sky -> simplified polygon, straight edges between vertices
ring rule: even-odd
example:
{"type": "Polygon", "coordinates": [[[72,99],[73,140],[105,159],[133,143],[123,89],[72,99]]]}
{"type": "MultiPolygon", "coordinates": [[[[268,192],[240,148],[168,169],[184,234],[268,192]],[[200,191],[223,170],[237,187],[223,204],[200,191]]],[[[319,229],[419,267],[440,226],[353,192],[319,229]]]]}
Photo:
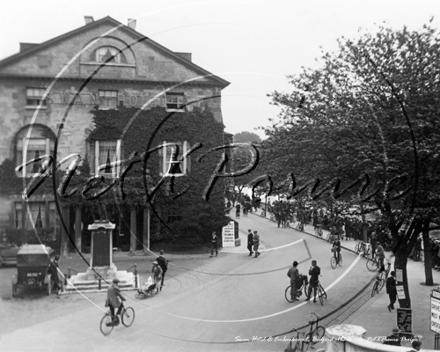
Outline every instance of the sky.
{"type": "Polygon", "coordinates": [[[300,0],[222,0],[218,1],[204,0],[124,0],[77,0],[73,1],[59,0],[14,0],[7,3],[0,13],[0,60],[18,52],[20,42],[31,43],[41,43],[84,25],[84,16],[93,16],[96,21],[108,15],[126,25],[128,18],[135,18],[137,31],[175,52],[190,52],[194,63],[231,83],[222,92],[222,110],[226,131],[234,134],[244,131],[254,132],[264,138],[264,132],[258,127],[271,125],[269,119],[277,119],[280,108],[270,104],[271,100],[267,95],[275,91],[288,92],[293,90],[286,76],[298,74],[302,67],[318,67],[316,59],[321,56],[321,47],[325,52],[337,50],[337,38],[358,38],[358,29],[375,32],[378,25],[385,22],[396,30],[406,26],[411,30],[418,30],[433,17],[435,26],[439,28],[440,12],[440,1],[436,0],[300,0]]]}

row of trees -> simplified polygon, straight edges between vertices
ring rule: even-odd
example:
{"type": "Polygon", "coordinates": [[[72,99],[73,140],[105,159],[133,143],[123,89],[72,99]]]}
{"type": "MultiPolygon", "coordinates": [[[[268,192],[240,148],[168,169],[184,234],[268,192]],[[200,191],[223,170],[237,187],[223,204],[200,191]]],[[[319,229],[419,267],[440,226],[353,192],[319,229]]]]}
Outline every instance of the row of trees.
{"type": "MultiPolygon", "coordinates": [[[[378,27],[377,33],[361,33],[358,40],[339,39],[337,51],[330,53],[322,52],[320,69],[303,68],[301,73],[287,77],[293,88],[289,93],[274,91],[271,95],[272,103],[281,109],[278,119],[264,129],[268,138],[262,144],[264,158],[260,167],[273,176],[275,184],[287,178],[292,185],[292,177],[287,175],[289,171],[293,172],[296,185],[290,187],[288,195],[295,195],[309,180],[309,197],[316,200],[327,197],[353,203],[363,209],[365,205],[379,210],[382,218],[392,235],[396,269],[403,270],[403,282],[407,299],[400,302],[402,306],[410,306],[406,270],[407,258],[418,236],[423,233],[425,249],[429,249],[429,233],[440,221],[439,207],[440,203],[440,45],[438,29],[433,28],[432,21],[417,32],[406,29],[396,30],[382,26],[378,27]]],[[[425,255],[426,285],[433,285],[430,255],[428,250],[425,255]]]]}

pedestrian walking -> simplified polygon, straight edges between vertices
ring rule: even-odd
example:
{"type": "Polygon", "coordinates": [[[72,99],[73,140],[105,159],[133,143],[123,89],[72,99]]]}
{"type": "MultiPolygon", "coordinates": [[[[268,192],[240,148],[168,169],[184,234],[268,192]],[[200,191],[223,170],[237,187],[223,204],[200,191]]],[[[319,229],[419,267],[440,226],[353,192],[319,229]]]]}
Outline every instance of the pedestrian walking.
{"type": "Polygon", "coordinates": [[[61,289],[61,286],[58,274],[59,269],[59,265],[58,262],[59,258],[60,257],[56,256],[51,258],[49,266],[47,271],[51,276],[50,275],[51,285],[53,285],[53,290],[58,290],[58,294],[61,289]]]}
{"type": "Polygon", "coordinates": [[[216,258],[218,254],[218,240],[215,230],[212,234],[211,245],[211,253],[210,257],[213,257],[214,251],[215,253],[216,258]]]}
{"type": "Polygon", "coordinates": [[[309,270],[310,279],[309,282],[307,297],[305,301],[309,301],[311,296],[312,288],[314,289],[314,298],[313,302],[316,303],[316,299],[317,291],[319,280],[319,276],[321,272],[319,267],[317,266],[317,262],[316,260],[312,260],[311,266],[309,270]]]}
{"type": "Polygon", "coordinates": [[[247,247],[249,251],[249,256],[252,256],[253,254],[252,247],[253,249],[253,234],[251,229],[248,229],[247,243],[247,247]]]}
{"type": "Polygon", "coordinates": [[[396,301],[397,297],[397,293],[395,275],[395,271],[391,271],[390,275],[387,280],[386,283],[386,292],[389,296],[389,299],[390,303],[387,307],[389,311],[394,310],[394,304],[396,301]]]}
{"type": "Polygon", "coordinates": [[[156,285],[160,282],[162,278],[162,274],[163,272],[160,266],[159,265],[158,261],[154,261],[153,263],[152,272],[154,274],[153,277],[154,282],[156,285]]]}
{"type": "Polygon", "coordinates": [[[158,258],[156,260],[162,270],[161,286],[160,289],[161,290],[164,285],[164,281],[165,273],[167,272],[168,260],[167,260],[163,257],[164,253],[164,251],[162,250],[160,250],[158,258]]]}
{"type": "Polygon", "coordinates": [[[254,247],[255,257],[256,259],[260,254],[260,252],[258,252],[260,242],[260,238],[257,232],[258,231],[254,231],[253,238],[253,243],[254,247]]]}
{"type": "Polygon", "coordinates": [[[294,301],[299,301],[297,294],[297,288],[296,284],[298,279],[299,279],[299,271],[297,267],[298,266],[298,262],[294,260],[292,267],[290,267],[287,273],[287,275],[290,279],[291,293],[291,300],[294,301]]]}

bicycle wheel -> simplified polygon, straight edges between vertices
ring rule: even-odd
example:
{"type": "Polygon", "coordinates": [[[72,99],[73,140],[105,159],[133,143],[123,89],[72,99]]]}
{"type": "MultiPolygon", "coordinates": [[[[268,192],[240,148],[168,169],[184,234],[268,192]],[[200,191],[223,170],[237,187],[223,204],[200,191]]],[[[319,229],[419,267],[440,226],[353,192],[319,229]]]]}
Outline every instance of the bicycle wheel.
{"type": "Polygon", "coordinates": [[[121,311],[121,320],[123,325],[127,327],[131,326],[135,318],[135,312],[133,308],[129,307],[126,308],[121,311]]]}
{"type": "Polygon", "coordinates": [[[331,258],[330,264],[331,262],[331,266],[334,270],[335,269],[337,264],[336,265],[336,260],[333,255],[331,258]]]}
{"type": "Polygon", "coordinates": [[[291,298],[291,287],[290,285],[286,288],[285,292],[285,296],[286,300],[290,303],[294,301],[291,298]]]}
{"type": "Polygon", "coordinates": [[[114,327],[112,321],[112,317],[110,313],[106,313],[101,320],[100,325],[100,329],[103,335],[108,335],[112,331],[114,327]]]}
{"type": "Polygon", "coordinates": [[[371,293],[371,297],[374,297],[375,294],[379,292],[378,287],[378,282],[377,279],[373,286],[371,293]]]}
{"type": "Polygon", "coordinates": [[[368,269],[368,270],[373,271],[377,271],[378,269],[378,265],[376,261],[372,259],[368,259],[366,263],[366,265],[368,269]]]}
{"type": "Polygon", "coordinates": [[[322,291],[322,289],[320,286],[318,289],[318,297],[321,304],[322,306],[324,302],[324,295],[322,291]]]}
{"type": "Polygon", "coordinates": [[[382,277],[378,283],[378,287],[377,292],[379,293],[381,291],[385,284],[385,279],[382,277]]]}
{"type": "Polygon", "coordinates": [[[307,351],[308,348],[318,343],[319,342],[323,343],[322,338],[324,337],[325,333],[325,328],[319,325],[316,329],[311,332],[307,333],[304,340],[303,351],[307,351]]]}
{"type": "Polygon", "coordinates": [[[326,299],[327,299],[327,294],[323,287],[322,287],[320,283],[320,288],[323,294],[323,298],[326,299]]]}

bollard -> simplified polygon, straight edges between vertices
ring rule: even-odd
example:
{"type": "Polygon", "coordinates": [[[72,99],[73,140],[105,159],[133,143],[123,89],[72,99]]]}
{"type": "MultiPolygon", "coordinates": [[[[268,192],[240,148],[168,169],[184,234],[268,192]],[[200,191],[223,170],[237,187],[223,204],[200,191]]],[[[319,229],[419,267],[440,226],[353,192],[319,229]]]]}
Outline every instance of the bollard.
{"type": "Polygon", "coordinates": [[[101,290],[101,278],[97,279],[99,280],[98,283],[98,289],[101,290]]]}
{"type": "Polygon", "coordinates": [[[135,262],[134,266],[135,270],[134,268],[135,282],[135,287],[137,290],[138,286],[138,276],[137,269],[137,265],[135,262]]]}

